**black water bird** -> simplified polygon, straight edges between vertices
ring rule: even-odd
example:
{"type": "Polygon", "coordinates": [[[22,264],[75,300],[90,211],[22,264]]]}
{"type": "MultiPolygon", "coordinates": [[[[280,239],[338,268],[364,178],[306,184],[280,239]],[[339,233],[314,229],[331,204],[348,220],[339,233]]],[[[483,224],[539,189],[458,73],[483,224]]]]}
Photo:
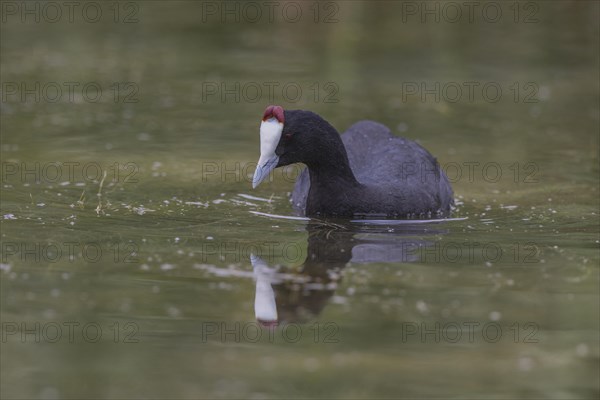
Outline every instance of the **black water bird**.
{"type": "Polygon", "coordinates": [[[307,167],[298,177],[291,198],[294,207],[300,214],[312,217],[360,217],[427,218],[448,216],[454,203],[452,188],[446,175],[437,161],[427,150],[415,142],[405,138],[394,136],[388,128],[378,122],[362,121],[355,123],[341,137],[334,127],[316,113],[302,110],[285,110],[279,106],[268,106],[264,113],[260,129],[260,158],[253,179],[254,188],[275,168],[295,163],[304,163],[307,167]]]}

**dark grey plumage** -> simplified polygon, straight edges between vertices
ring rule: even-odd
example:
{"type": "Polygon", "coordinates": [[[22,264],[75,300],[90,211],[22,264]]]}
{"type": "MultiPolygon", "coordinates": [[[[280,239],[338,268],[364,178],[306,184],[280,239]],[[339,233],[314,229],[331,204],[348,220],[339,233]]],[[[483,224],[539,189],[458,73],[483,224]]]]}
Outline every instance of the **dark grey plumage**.
{"type": "MultiPolygon", "coordinates": [[[[394,136],[388,128],[379,123],[371,121],[360,121],[349,128],[341,137],[353,175],[358,182],[354,185],[351,180],[339,179],[334,175],[319,173],[317,164],[307,168],[299,175],[291,197],[294,209],[301,215],[318,216],[337,216],[350,217],[355,216],[411,218],[418,217],[443,217],[449,214],[454,203],[452,189],[448,179],[433,156],[425,149],[415,142],[405,138],[394,136]],[[312,178],[309,169],[314,170],[312,178]],[[311,179],[314,185],[311,191],[311,179]]],[[[329,157],[327,149],[315,149],[323,157],[329,157]]],[[[286,120],[295,120],[287,115],[298,111],[286,111],[286,120]]],[[[324,120],[317,116],[322,121],[330,127],[324,120]]]]}

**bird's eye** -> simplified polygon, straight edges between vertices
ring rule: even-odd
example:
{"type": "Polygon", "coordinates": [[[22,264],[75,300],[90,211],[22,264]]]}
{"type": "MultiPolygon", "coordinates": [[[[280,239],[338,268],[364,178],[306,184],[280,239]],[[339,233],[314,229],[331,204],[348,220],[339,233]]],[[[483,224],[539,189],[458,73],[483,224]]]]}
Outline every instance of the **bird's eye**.
{"type": "Polygon", "coordinates": [[[286,133],[285,135],[285,139],[288,140],[292,138],[293,136],[293,134],[291,133],[286,133]]]}

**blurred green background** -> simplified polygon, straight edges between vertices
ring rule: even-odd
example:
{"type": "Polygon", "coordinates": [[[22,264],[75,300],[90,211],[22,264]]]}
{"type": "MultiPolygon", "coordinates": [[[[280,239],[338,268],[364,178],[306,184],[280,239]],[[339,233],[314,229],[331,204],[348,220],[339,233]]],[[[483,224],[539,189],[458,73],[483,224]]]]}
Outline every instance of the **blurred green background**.
{"type": "Polygon", "coordinates": [[[271,19],[265,3],[155,1],[82,3],[70,13],[63,3],[34,2],[3,2],[0,34],[2,97],[0,115],[2,169],[1,398],[519,398],[597,398],[599,391],[599,81],[599,3],[594,1],[482,2],[472,10],[460,2],[341,1],[337,2],[277,2],[271,19]],[[275,172],[273,180],[251,191],[251,177],[258,154],[258,127],[264,108],[271,103],[316,111],[342,132],[358,119],[372,119],[386,124],[396,134],[420,141],[449,171],[458,205],[454,216],[469,219],[425,227],[365,226],[336,221],[336,225],[270,218],[250,213],[293,214],[287,199],[297,168],[275,172]],[[254,320],[255,280],[249,254],[258,252],[276,275],[275,289],[281,321],[270,336],[254,320]],[[448,340],[453,327],[474,325],[474,339],[448,340]],[[503,330],[494,341],[483,328],[488,325],[503,330]],[[475,248],[454,259],[445,250],[475,248]],[[326,258],[330,249],[343,250],[345,257],[326,258]],[[501,252],[498,258],[483,251],[485,246],[501,252]],[[297,342],[285,336],[301,329],[297,342]],[[260,341],[248,336],[260,328],[260,341]]]}

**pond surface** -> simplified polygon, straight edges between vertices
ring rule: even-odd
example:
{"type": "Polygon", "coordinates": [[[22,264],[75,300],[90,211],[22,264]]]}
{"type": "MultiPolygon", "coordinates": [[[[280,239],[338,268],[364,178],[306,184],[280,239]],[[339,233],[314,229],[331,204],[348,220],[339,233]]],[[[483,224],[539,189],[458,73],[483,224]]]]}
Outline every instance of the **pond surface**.
{"type": "Polygon", "coordinates": [[[464,9],[457,23],[453,10],[432,1],[433,14],[422,14],[420,2],[368,2],[291,3],[282,15],[283,3],[271,14],[257,2],[261,17],[233,1],[229,15],[221,2],[154,2],[102,3],[99,21],[75,8],[72,23],[66,10],[52,23],[53,11],[37,2],[39,22],[18,8],[4,9],[1,31],[2,132],[1,388],[3,398],[466,398],[597,398],[599,391],[599,150],[598,2],[495,3],[502,17],[464,9]],[[437,157],[453,183],[457,204],[453,220],[427,223],[304,220],[277,217],[294,215],[288,199],[298,167],[276,170],[271,180],[252,191],[251,177],[259,155],[258,128],[263,109],[271,103],[316,111],[342,132],[360,118],[384,122],[396,134],[417,140],[437,157]]]}

